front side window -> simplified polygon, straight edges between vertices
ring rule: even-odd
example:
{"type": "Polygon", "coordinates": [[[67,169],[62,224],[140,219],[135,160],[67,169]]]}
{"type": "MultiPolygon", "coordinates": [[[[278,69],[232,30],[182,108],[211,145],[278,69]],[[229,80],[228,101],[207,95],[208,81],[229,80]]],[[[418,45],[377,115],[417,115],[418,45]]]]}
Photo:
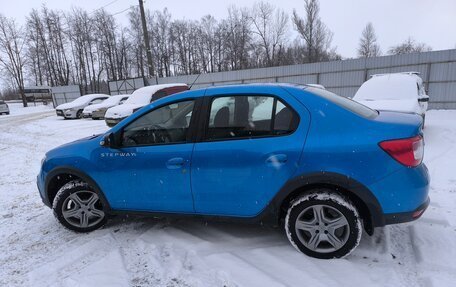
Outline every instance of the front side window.
{"type": "Polygon", "coordinates": [[[122,141],[123,146],[153,145],[157,144],[174,143],[183,143],[187,141],[192,112],[194,105],[194,101],[185,101],[167,105],[154,110],[142,116],[130,124],[123,130],[122,141]]]}
{"type": "Polygon", "coordinates": [[[207,134],[206,139],[211,140],[258,137],[285,134],[293,132],[297,125],[298,118],[295,112],[276,98],[269,96],[231,96],[229,97],[217,97],[212,101],[207,130],[207,134]]]}

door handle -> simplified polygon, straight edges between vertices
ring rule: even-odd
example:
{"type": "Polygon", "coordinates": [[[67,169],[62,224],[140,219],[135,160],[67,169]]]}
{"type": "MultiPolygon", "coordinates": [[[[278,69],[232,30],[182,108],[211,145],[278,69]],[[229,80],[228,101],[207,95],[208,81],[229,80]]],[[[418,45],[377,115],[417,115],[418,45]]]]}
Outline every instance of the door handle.
{"type": "Polygon", "coordinates": [[[166,164],[167,168],[172,169],[176,169],[181,168],[184,164],[184,159],[180,157],[175,157],[177,158],[172,158],[167,161],[166,164]]]}
{"type": "Polygon", "coordinates": [[[287,161],[287,155],[283,154],[276,154],[270,156],[266,159],[266,163],[273,166],[282,165],[286,163],[287,161]]]}

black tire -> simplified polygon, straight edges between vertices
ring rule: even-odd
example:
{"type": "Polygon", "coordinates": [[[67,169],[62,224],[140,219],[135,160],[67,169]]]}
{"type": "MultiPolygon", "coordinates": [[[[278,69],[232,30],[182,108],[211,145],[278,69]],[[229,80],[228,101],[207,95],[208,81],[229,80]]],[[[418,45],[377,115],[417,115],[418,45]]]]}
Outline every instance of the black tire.
{"type": "Polygon", "coordinates": [[[82,113],[83,111],[82,110],[78,110],[76,116],[77,119],[81,119],[83,117],[82,113]]]}
{"type": "Polygon", "coordinates": [[[355,206],[345,197],[333,190],[329,189],[315,189],[293,200],[288,210],[285,220],[285,228],[287,237],[293,246],[299,251],[311,257],[322,259],[341,258],[350,254],[359,244],[362,233],[362,227],[361,218],[355,206]],[[311,218],[318,212],[315,210],[320,210],[324,219],[319,223],[317,218],[311,218]],[[345,226],[337,227],[336,222],[345,226]],[[296,227],[297,222],[303,229],[296,227]],[[318,242],[314,247],[315,242],[318,242]]]}
{"type": "Polygon", "coordinates": [[[83,233],[92,231],[102,227],[107,221],[107,213],[101,197],[87,183],[76,180],[63,185],[54,198],[52,208],[55,216],[61,224],[70,230],[83,233]],[[80,200],[80,205],[76,202],[80,200]],[[87,218],[86,221],[81,218],[87,218]],[[91,198],[94,203],[90,202],[91,198]],[[74,212],[75,216],[71,216],[74,212]]]}

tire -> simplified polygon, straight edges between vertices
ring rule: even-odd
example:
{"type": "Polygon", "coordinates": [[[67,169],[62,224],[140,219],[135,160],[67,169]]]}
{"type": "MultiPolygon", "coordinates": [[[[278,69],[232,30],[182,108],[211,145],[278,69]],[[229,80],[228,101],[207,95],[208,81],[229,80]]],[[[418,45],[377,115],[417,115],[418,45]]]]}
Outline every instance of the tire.
{"type": "Polygon", "coordinates": [[[81,119],[83,115],[82,114],[82,110],[78,110],[76,114],[76,118],[79,119],[81,119]]]}
{"type": "Polygon", "coordinates": [[[285,220],[285,229],[287,237],[293,246],[299,251],[311,257],[322,259],[341,258],[350,254],[359,244],[362,233],[362,228],[361,219],[355,206],[346,198],[337,192],[330,189],[316,189],[299,197],[292,202],[288,210],[285,220]]]}
{"type": "Polygon", "coordinates": [[[107,221],[107,214],[102,200],[99,196],[87,183],[80,181],[71,181],[63,186],[57,193],[54,199],[52,208],[55,216],[62,225],[71,230],[78,232],[89,232],[97,229],[103,226],[107,221]]]}

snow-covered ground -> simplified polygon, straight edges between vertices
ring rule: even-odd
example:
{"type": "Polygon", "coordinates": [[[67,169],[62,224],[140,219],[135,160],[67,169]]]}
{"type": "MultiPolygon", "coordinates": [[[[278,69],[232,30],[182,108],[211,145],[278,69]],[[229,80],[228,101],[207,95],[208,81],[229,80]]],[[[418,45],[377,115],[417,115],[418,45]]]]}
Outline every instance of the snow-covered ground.
{"type": "Polygon", "coordinates": [[[51,103],[47,105],[43,105],[42,103],[28,103],[28,107],[24,108],[22,103],[17,102],[11,103],[12,102],[7,102],[8,105],[10,110],[10,115],[2,115],[0,116],[0,120],[5,118],[6,117],[14,117],[14,116],[30,114],[43,112],[47,111],[51,111],[55,112],[51,103]]]}
{"type": "Polygon", "coordinates": [[[89,234],[77,234],[67,230],[57,223],[51,211],[42,204],[35,183],[41,159],[47,150],[69,141],[106,130],[105,121],[81,120],[64,120],[55,116],[53,111],[44,110],[39,112],[0,118],[0,286],[296,286],[300,285],[325,286],[455,286],[456,272],[456,111],[428,111],[425,132],[425,161],[432,175],[430,207],[421,219],[413,223],[377,228],[372,238],[364,234],[360,245],[348,258],[339,260],[317,260],[298,253],[288,242],[282,230],[256,226],[207,222],[189,219],[171,220],[136,217],[117,217],[103,229],[89,234]]]}

